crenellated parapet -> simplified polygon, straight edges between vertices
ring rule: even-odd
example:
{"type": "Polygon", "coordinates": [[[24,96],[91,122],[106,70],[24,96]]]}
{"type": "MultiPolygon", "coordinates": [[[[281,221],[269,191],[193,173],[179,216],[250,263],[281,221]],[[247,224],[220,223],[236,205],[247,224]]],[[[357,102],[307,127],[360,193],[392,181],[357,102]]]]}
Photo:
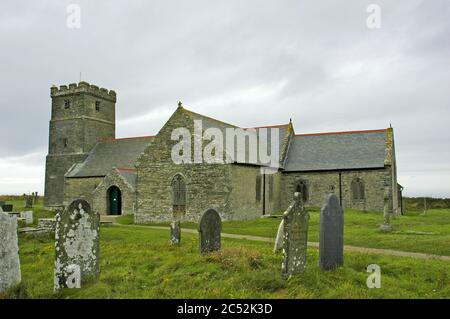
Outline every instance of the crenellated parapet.
{"type": "Polygon", "coordinates": [[[96,85],[90,84],[84,81],[82,81],[78,83],[72,83],[68,85],[54,86],[51,87],[51,98],[56,97],[76,94],[83,93],[87,93],[111,101],[116,102],[116,91],[110,90],[104,88],[100,88],[96,85]]]}

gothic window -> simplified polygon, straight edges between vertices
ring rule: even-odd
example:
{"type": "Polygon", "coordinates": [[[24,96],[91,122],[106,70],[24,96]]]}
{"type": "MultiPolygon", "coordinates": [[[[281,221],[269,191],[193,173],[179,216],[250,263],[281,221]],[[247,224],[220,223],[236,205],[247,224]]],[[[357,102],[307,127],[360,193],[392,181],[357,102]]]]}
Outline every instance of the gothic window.
{"type": "Polygon", "coordinates": [[[309,198],[309,191],[308,186],[306,181],[302,180],[298,181],[297,182],[295,188],[295,192],[297,192],[301,193],[301,197],[303,202],[307,202],[309,198]]]}
{"type": "Polygon", "coordinates": [[[70,100],[64,100],[64,105],[65,109],[69,109],[70,107],[70,100]]]}
{"type": "Polygon", "coordinates": [[[257,202],[261,201],[261,175],[257,175],[256,178],[255,188],[256,200],[257,202]]]}
{"type": "Polygon", "coordinates": [[[100,110],[100,101],[96,101],[95,104],[95,109],[98,113],[100,110]]]}
{"type": "Polygon", "coordinates": [[[274,184],[274,180],[273,175],[269,175],[269,202],[273,201],[274,184]]]}
{"type": "Polygon", "coordinates": [[[64,147],[65,149],[68,145],[68,139],[67,138],[63,138],[62,141],[64,147]]]}
{"type": "Polygon", "coordinates": [[[352,181],[351,186],[353,200],[358,201],[364,200],[365,198],[365,189],[363,180],[360,178],[356,178],[352,181]]]}

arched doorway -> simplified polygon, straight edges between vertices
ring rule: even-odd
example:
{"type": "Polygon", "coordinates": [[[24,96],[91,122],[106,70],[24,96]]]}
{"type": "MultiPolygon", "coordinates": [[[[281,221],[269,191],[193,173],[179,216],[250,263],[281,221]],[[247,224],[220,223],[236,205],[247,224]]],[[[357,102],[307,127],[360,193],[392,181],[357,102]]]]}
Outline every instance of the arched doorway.
{"type": "Polygon", "coordinates": [[[174,176],[171,184],[172,188],[172,198],[173,212],[173,216],[175,220],[179,220],[185,215],[186,207],[186,188],[184,179],[182,175],[178,174],[174,176]]]}
{"type": "Polygon", "coordinates": [[[108,215],[121,215],[122,213],[122,198],[120,189],[116,186],[111,186],[108,190],[108,200],[107,198],[108,206],[108,215]]]}

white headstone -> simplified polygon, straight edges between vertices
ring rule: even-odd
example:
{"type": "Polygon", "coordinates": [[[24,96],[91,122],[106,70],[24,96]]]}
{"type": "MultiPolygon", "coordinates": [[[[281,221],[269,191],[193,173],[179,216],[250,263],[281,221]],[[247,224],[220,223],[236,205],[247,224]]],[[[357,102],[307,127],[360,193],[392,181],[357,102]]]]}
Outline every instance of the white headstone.
{"type": "Polygon", "coordinates": [[[18,241],[17,232],[17,218],[11,218],[8,214],[3,212],[0,207],[0,280],[0,292],[3,292],[12,286],[21,283],[21,273],[20,266],[18,241]]]}

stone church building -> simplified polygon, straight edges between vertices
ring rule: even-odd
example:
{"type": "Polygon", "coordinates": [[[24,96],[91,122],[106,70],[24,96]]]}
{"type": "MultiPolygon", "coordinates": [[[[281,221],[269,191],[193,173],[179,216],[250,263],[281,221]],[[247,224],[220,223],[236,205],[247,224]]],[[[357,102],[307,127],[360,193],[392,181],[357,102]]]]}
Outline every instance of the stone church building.
{"type": "Polygon", "coordinates": [[[288,207],[296,191],[300,191],[307,206],[322,206],[327,194],[332,191],[337,195],[343,207],[363,210],[382,211],[384,206],[384,190],[389,189],[389,206],[392,213],[401,213],[401,186],[397,184],[397,175],[393,129],[311,134],[296,134],[291,122],[281,125],[252,128],[257,131],[263,128],[270,130],[277,129],[279,133],[279,164],[277,170],[266,175],[259,164],[245,161],[234,161],[226,164],[192,163],[175,164],[170,153],[177,142],[171,138],[173,130],[180,127],[188,129],[194,135],[194,120],[202,120],[203,129],[216,128],[223,131],[236,126],[187,110],[181,103],[155,136],[115,138],[115,114],[116,92],[82,82],[75,84],[51,88],[52,108],[49,130],[49,150],[46,159],[45,194],[45,206],[50,209],[56,209],[67,205],[76,198],[86,199],[97,212],[108,215],[134,214],[137,224],[152,221],[169,221],[175,218],[197,221],[204,210],[210,207],[215,208],[225,220],[251,219],[265,215],[281,213],[288,207]]]}

